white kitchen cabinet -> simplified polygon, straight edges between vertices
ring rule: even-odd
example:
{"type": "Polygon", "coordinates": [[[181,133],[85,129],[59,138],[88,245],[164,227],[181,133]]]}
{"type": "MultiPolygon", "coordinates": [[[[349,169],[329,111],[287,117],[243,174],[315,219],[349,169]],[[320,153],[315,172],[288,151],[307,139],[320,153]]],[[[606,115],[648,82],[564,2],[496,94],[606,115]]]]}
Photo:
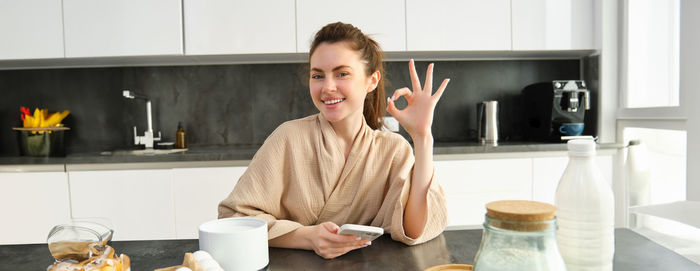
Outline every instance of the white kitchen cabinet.
{"type": "Polygon", "coordinates": [[[327,24],[339,21],[352,24],[376,40],[382,47],[383,51],[406,51],[406,45],[405,4],[403,0],[396,0],[376,1],[368,0],[350,1],[305,0],[296,2],[297,48],[297,52],[308,52],[315,33],[327,24]]]}
{"type": "Polygon", "coordinates": [[[407,51],[456,51],[479,50],[511,50],[511,27],[510,0],[494,0],[490,1],[472,0],[452,0],[438,1],[406,0],[407,51]]]}
{"type": "Polygon", "coordinates": [[[65,51],[66,57],[140,56],[145,55],[183,55],[181,0],[153,0],[149,1],[129,0],[116,1],[102,0],[63,0],[65,51]]]}
{"type": "Polygon", "coordinates": [[[434,161],[436,176],[445,191],[449,221],[448,226],[478,225],[482,223],[486,212],[485,204],[492,201],[501,200],[530,200],[532,196],[532,158],[517,158],[509,159],[434,161]]]}
{"type": "Polygon", "coordinates": [[[219,202],[228,196],[233,189],[239,178],[245,171],[247,167],[208,167],[206,168],[179,168],[173,169],[173,192],[175,203],[175,226],[178,239],[194,239],[198,238],[198,226],[204,222],[211,220],[217,219],[219,202]]]}
{"type": "MultiPolygon", "coordinates": [[[[558,184],[565,170],[569,160],[568,156],[560,156],[556,157],[549,157],[533,158],[533,200],[554,204],[554,200],[558,184]]],[[[613,157],[610,155],[598,155],[596,158],[596,162],[599,169],[612,188],[613,170],[613,157]]]]}
{"type": "Polygon", "coordinates": [[[295,4],[295,0],[261,0],[257,1],[237,0],[183,0],[185,35],[185,55],[247,54],[268,53],[296,53],[295,4]]]}
{"type": "Polygon", "coordinates": [[[594,49],[594,5],[593,0],[512,0],[512,42],[513,50],[589,50],[594,49]]]}
{"type": "Polygon", "coordinates": [[[70,218],[70,205],[68,193],[68,184],[66,172],[23,172],[21,173],[0,173],[0,207],[0,216],[3,220],[0,224],[0,245],[9,244],[44,243],[51,228],[56,225],[68,222],[70,218]]]}
{"type": "Polygon", "coordinates": [[[93,171],[68,171],[70,187],[71,208],[73,218],[108,218],[114,231],[114,240],[147,240],[176,238],[172,178],[172,170],[168,169],[156,170],[115,170],[93,171]]]}
{"type": "Polygon", "coordinates": [[[61,4],[61,0],[33,0],[29,1],[0,1],[0,60],[19,59],[64,58],[63,35],[63,24],[61,4]]]}
{"type": "Polygon", "coordinates": [[[566,167],[568,163],[568,157],[564,156],[560,156],[556,157],[551,157],[533,158],[533,200],[554,204],[554,200],[556,189],[566,167]]]}

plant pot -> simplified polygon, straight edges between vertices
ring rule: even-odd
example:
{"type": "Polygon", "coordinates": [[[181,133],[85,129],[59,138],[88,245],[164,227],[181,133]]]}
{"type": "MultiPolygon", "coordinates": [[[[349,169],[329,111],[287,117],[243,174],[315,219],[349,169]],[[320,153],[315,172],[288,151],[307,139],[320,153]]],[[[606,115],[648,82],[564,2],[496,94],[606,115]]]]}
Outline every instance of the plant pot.
{"type": "Polygon", "coordinates": [[[18,142],[21,156],[46,157],[65,157],[64,135],[66,130],[70,129],[66,127],[53,127],[49,128],[12,128],[18,132],[18,142]]]}

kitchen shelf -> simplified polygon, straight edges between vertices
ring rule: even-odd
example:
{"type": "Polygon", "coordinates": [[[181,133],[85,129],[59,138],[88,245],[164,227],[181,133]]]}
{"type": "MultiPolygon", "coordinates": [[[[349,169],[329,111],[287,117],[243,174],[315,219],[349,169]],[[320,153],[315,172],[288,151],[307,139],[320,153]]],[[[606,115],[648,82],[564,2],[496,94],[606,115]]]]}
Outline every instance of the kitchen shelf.
{"type": "MultiPolygon", "coordinates": [[[[209,65],[256,64],[283,63],[306,63],[308,59],[308,53],[283,53],[281,54],[249,54],[227,55],[199,55],[195,56],[187,55],[132,56],[116,57],[92,57],[12,60],[0,60],[0,70],[43,69],[66,68],[124,67],[129,66],[176,66],[209,65]]],[[[596,50],[549,50],[547,51],[424,51],[386,52],[385,61],[405,61],[412,59],[419,61],[459,61],[482,60],[570,59],[578,59],[596,54],[596,50]]]]}

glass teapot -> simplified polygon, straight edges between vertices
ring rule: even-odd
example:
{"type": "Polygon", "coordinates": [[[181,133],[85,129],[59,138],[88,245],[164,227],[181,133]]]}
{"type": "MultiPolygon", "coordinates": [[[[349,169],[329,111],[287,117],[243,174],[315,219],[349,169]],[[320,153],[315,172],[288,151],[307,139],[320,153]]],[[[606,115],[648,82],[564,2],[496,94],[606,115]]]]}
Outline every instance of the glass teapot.
{"type": "Polygon", "coordinates": [[[82,261],[91,257],[95,254],[104,250],[108,241],[112,239],[113,230],[102,224],[89,221],[72,221],[72,222],[55,226],[51,229],[48,235],[47,240],[50,252],[57,261],[64,260],[82,261]]]}

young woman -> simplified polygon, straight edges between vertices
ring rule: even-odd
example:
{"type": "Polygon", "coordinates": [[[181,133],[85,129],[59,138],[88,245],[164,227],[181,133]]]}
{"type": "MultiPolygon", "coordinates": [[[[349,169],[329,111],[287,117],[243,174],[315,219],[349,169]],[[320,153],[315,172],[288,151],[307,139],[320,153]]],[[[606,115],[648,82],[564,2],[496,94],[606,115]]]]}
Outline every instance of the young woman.
{"type": "Polygon", "coordinates": [[[310,50],[309,90],[311,99],[321,113],[282,124],[268,137],[231,193],[219,206],[219,218],[238,216],[257,217],[268,221],[269,246],[313,250],[323,258],[334,258],[351,250],[364,247],[372,243],[355,236],[337,234],[340,225],[348,223],[382,227],[395,240],[411,245],[428,241],[441,233],[447,222],[444,193],[434,176],[432,155],[433,141],[431,130],[434,109],[449,80],[445,79],[433,95],[432,82],[433,63],[428,66],[425,85],[421,86],[413,61],[408,62],[413,90],[406,88],[398,89],[385,101],[383,78],[382,52],[378,44],[352,25],[338,22],[325,26],[316,35],[310,50]],[[399,122],[410,135],[414,144],[413,150],[408,142],[398,134],[380,131],[386,108],[399,122]],[[395,108],[394,101],[403,96],[408,101],[407,107],[401,110],[395,108]]]}

